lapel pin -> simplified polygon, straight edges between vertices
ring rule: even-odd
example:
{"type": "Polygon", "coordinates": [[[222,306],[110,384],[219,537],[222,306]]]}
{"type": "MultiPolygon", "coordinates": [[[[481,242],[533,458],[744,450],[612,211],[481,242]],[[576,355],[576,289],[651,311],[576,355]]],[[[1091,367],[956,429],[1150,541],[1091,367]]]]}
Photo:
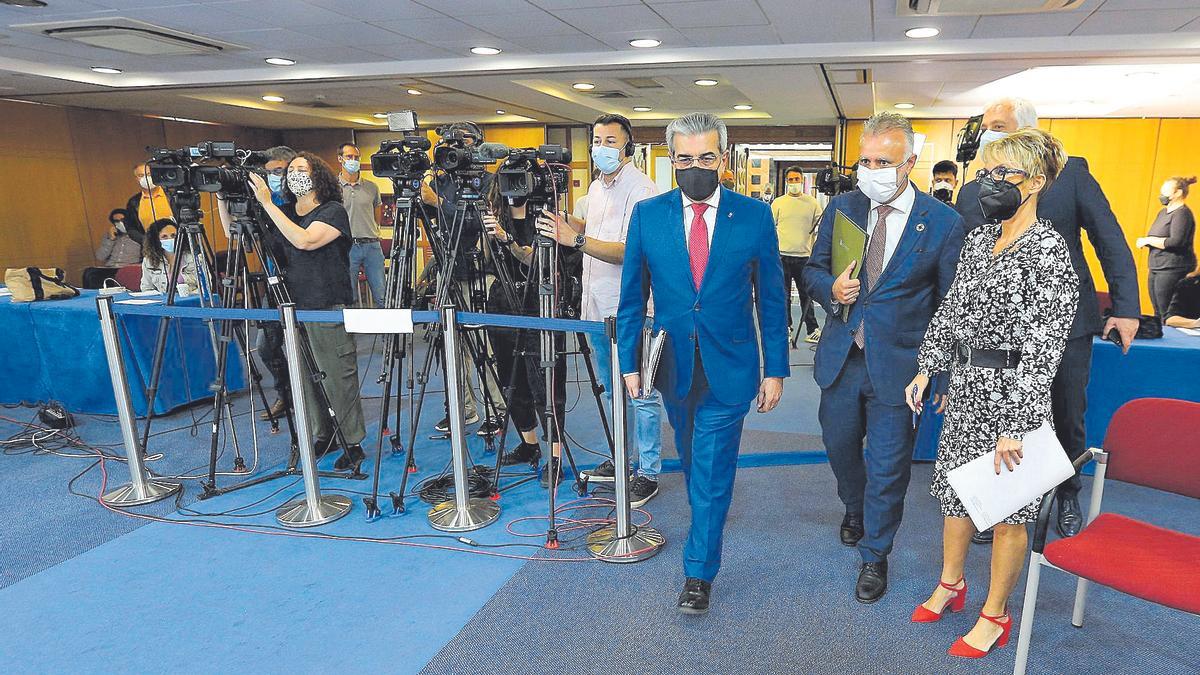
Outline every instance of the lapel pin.
{"type": "Polygon", "coordinates": [[[918,223],[916,226],[916,231],[919,232],[923,232],[925,229],[925,224],[923,223],[918,223]]]}

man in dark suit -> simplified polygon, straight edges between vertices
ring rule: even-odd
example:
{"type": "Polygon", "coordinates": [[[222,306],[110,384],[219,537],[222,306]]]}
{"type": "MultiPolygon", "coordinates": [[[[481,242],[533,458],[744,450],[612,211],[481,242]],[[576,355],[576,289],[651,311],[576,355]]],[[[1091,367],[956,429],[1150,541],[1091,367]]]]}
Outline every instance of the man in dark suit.
{"type": "MultiPolygon", "coordinates": [[[[1129,246],[1101,188],[1088,169],[1087,161],[1079,156],[1070,158],[1048,191],[1039,198],[1038,216],[1049,220],[1068,245],[1073,267],[1079,279],[1079,305],[1060,366],[1052,387],[1053,423],[1060,441],[1073,460],[1087,450],[1084,418],[1094,336],[1117,330],[1126,354],[1137,333],[1141,311],[1137,271],[1129,246]],[[1100,261],[1112,300],[1113,312],[1101,329],[1101,318],[1096,289],[1081,245],[1081,232],[1086,231],[1100,261]]],[[[994,102],[986,108],[983,119],[983,143],[1021,128],[1038,126],[1034,107],[1025,99],[1011,98],[994,102]]],[[[1083,520],[1078,498],[1081,483],[1078,473],[1061,485],[1058,491],[1057,530],[1062,537],[1074,536],[1082,529],[1083,520]]],[[[979,182],[974,179],[961,188],[956,206],[969,230],[985,222],[978,200],[979,182]]],[[[974,541],[982,544],[991,540],[991,531],[975,535],[974,541]]]]}
{"type": "Polygon", "coordinates": [[[683,549],[685,584],[677,604],[683,614],[701,614],[708,610],[712,582],[719,569],[723,530],[731,500],[743,421],[756,396],[759,413],[774,409],[782,394],[783,378],[789,375],[786,304],[776,233],[769,205],[719,187],[719,178],[729,159],[725,123],[710,113],[693,113],[672,121],[665,133],[679,188],[638,203],[632,212],[625,247],[617,326],[620,365],[630,397],[641,395],[638,350],[649,293],[654,292],[654,330],[664,329],[668,336],[655,385],[661,393],[683,469],[692,516],[688,539],[683,549]],[[762,371],[754,321],[756,311],[764,365],[762,371]]]}
{"type": "Polygon", "coordinates": [[[846,511],[839,536],[844,546],[857,546],[862,560],[855,594],[862,603],[875,603],[887,590],[887,558],[901,520],[905,493],[909,482],[914,431],[911,414],[905,403],[904,388],[917,371],[917,351],[934,312],[951,285],[963,240],[962,219],[952,208],[920,191],[907,179],[916,161],[913,130],[907,119],[894,113],[879,113],[865,122],[857,168],[859,189],[833,198],[825,210],[815,247],[803,276],[809,296],[826,307],[827,319],[815,357],[814,376],[822,391],[819,415],[823,439],[846,511]],[[869,238],[858,279],[850,278],[855,268],[832,269],[835,214],[840,211],[868,232],[869,238]]]}

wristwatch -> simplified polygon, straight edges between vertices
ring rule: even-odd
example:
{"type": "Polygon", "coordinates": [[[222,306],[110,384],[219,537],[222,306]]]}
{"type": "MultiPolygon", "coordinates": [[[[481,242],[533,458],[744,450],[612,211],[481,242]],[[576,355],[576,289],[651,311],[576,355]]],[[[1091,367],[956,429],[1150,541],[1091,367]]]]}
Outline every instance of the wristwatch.
{"type": "Polygon", "coordinates": [[[582,248],[585,245],[586,239],[585,235],[582,233],[578,233],[574,239],[573,248],[578,249],[582,248]]]}

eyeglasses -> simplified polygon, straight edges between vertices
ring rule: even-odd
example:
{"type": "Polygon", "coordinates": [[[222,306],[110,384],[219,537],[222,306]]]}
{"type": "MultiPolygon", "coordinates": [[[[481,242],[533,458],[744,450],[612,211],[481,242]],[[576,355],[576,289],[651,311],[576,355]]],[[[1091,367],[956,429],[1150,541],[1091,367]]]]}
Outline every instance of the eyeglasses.
{"type": "Polygon", "coordinates": [[[671,159],[673,164],[676,168],[683,169],[689,168],[696,164],[707,169],[712,169],[718,166],[723,156],[712,153],[706,153],[697,157],[689,155],[672,155],[671,159]]]}
{"type": "Polygon", "coordinates": [[[1023,179],[1029,178],[1029,174],[1023,170],[1011,168],[1003,166],[998,166],[990,171],[981,168],[977,173],[976,178],[980,180],[989,177],[996,182],[1005,181],[1008,175],[1018,175],[1023,179]]]}
{"type": "Polygon", "coordinates": [[[267,172],[271,175],[278,176],[283,176],[286,172],[286,168],[278,168],[274,169],[267,172]]]}

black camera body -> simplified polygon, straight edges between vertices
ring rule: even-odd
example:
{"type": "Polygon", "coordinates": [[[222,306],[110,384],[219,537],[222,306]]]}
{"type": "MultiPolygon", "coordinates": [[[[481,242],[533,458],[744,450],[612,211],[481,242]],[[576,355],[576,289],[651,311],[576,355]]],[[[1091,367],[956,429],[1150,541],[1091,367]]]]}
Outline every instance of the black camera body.
{"type": "Polygon", "coordinates": [[[380,143],[379,151],[371,156],[372,173],[378,177],[404,181],[418,180],[432,167],[428,154],[431,144],[427,137],[412,135],[407,135],[397,140],[387,140],[380,143]]]}
{"type": "Polygon", "coordinates": [[[979,149],[982,132],[982,115],[977,115],[968,119],[966,123],[960,132],[960,138],[957,150],[956,161],[964,166],[974,159],[979,149]]]}
{"type": "Polygon", "coordinates": [[[210,192],[221,192],[234,197],[249,196],[248,177],[251,171],[265,176],[265,172],[245,167],[242,162],[254,153],[238,149],[233,141],[206,141],[178,149],[153,149],[148,165],[151,179],[155,185],[176,190],[210,192]],[[220,160],[226,165],[202,165],[197,162],[220,160]]]}
{"type": "Polygon", "coordinates": [[[548,144],[533,148],[513,149],[497,171],[497,178],[500,195],[512,199],[526,199],[532,208],[543,208],[568,190],[571,155],[569,150],[559,145],[548,144]]]}
{"type": "Polygon", "coordinates": [[[822,169],[816,174],[815,185],[818,192],[831,197],[854,189],[854,183],[850,173],[843,173],[850,167],[842,167],[832,162],[828,167],[822,169]]]}

